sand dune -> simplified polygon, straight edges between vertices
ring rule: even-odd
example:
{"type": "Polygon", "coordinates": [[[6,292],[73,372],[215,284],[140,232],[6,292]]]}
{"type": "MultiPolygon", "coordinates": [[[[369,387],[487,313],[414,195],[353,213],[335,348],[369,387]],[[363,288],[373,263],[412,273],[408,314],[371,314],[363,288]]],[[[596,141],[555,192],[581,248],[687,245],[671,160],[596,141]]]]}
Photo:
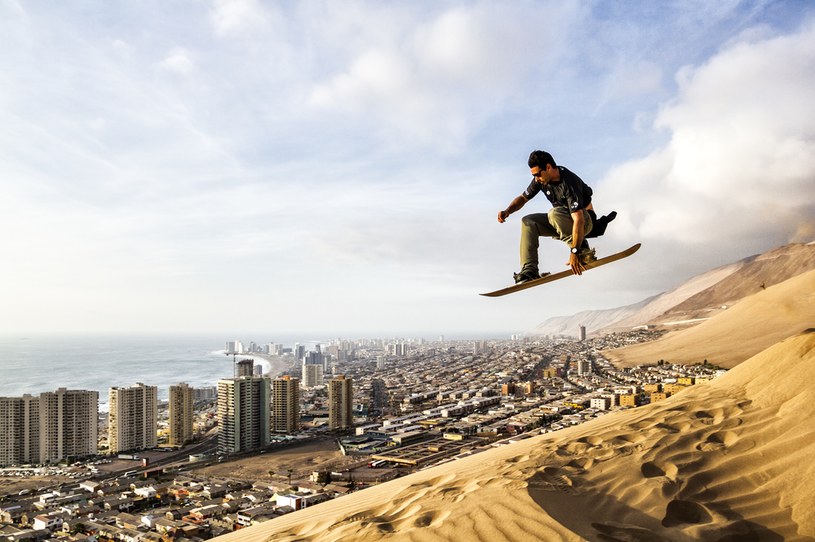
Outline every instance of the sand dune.
{"type": "Polygon", "coordinates": [[[815,242],[807,244],[795,243],[779,247],[706,272],[693,277],[671,290],[631,305],[609,309],[583,311],[572,315],[553,317],[538,325],[531,333],[544,335],[553,334],[576,336],[579,325],[585,325],[589,334],[628,330],[636,326],[711,317],[719,313],[721,305],[732,305],[741,299],[815,268],[815,242]]]}
{"type": "Polygon", "coordinates": [[[619,365],[628,366],[644,363],[653,363],[661,359],[676,363],[697,363],[707,359],[710,363],[729,368],[783,339],[815,325],[815,269],[797,276],[745,298],[713,318],[694,327],[671,333],[658,340],[606,352],[605,356],[619,365]]]}
{"type": "Polygon", "coordinates": [[[443,465],[222,537],[226,540],[411,540],[415,541],[536,540],[657,541],[661,540],[774,541],[815,540],[815,410],[815,331],[810,331],[767,349],[714,382],[701,384],[657,404],[612,414],[573,428],[527,440],[443,465]]]}

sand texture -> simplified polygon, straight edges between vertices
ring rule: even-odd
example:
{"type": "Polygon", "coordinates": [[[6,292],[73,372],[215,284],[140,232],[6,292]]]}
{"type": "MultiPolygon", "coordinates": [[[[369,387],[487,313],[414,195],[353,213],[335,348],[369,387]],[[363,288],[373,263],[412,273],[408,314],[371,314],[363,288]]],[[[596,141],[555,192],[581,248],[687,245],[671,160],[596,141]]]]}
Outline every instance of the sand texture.
{"type": "Polygon", "coordinates": [[[294,540],[533,541],[574,540],[621,541],[700,540],[723,541],[815,541],[815,401],[815,332],[809,331],[773,346],[713,382],[698,385],[662,402],[609,415],[570,429],[536,437],[443,465],[221,537],[225,540],[294,540]]]}
{"type": "Polygon", "coordinates": [[[711,363],[729,368],[789,336],[799,333],[803,330],[815,326],[815,270],[799,275],[747,297],[708,320],[693,327],[670,333],[658,340],[604,352],[605,356],[619,366],[654,363],[661,359],[673,363],[693,364],[707,360],[711,363]]]}

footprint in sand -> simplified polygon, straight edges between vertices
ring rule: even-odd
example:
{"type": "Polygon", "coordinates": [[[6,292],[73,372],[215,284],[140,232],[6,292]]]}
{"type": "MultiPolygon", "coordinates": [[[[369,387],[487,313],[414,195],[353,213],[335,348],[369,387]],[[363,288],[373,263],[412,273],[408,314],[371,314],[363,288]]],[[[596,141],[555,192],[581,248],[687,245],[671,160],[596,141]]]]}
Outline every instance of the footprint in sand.
{"type": "Polygon", "coordinates": [[[441,524],[445,519],[451,515],[450,511],[446,510],[442,512],[427,512],[420,515],[413,520],[413,526],[419,528],[435,527],[441,524]]]}
{"type": "Polygon", "coordinates": [[[567,476],[564,470],[559,467],[552,466],[548,466],[528,480],[528,487],[531,489],[536,489],[548,491],[571,491],[573,488],[573,480],[567,476]]]}
{"type": "Polygon", "coordinates": [[[735,445],[740,440],[737,434],[731,431],[720,431],[710,434],[704,442],[697,445],[697,449],[701,451],[716,451],[728,449],[735,445]]]}
{"type": "Polygon", "coordinates": [[[590,436],[582,437],[576,441],[588,444],[592,446],[600,446],[603,442],[603,438],[599,436],[594,435],[590,436]]]}
{"type": "Polygon", "coordinates": [[[677,466],[671,462],[667,462],[661,465],[653,461],[647,461],[641,465],[641,472],[645,478],[665,477],[672,481],[676,481],[679,470],[677,466]]]}
{"type": "Polygon", "coordinates": [[[594,463],[594,459],[588,455],[587,457],[583,457],[574,459],[568,462],[566,466],[575,471],[584,471],[591,468],[594,463]]]}
{"type": "Polygon", "coordinates": [[[696,525],[710,523],[713,519],[713,517],[706,507],[701,504],[691,501],[675,499],[669,502],[667,507],[666,514],[662,521],[662,525],[666,527],[671,527],[686,524],[696,525]]]}

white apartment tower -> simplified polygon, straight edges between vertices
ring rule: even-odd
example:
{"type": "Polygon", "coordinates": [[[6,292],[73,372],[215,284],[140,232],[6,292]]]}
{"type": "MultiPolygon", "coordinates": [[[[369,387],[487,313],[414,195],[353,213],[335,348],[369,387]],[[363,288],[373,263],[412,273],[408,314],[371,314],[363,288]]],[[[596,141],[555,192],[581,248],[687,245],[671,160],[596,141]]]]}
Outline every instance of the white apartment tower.
{"type": "Polygon", "coordinates": [[[125,388],[112,387],[109,391],[109,449],[111,453],[115,453],[132,450],[151,448],[157,446],[157,387],[138,383],[134,386],[125,388]]]}
{"type": "Polygon", "coordinates": [[[293,433],[299,431],[300,419],[299,394],[299,380],[288,376],[276,379],[272,381],[272,431],[279,433],[293,433]]]}
{"type": "Polygon", "coordinates": [[[95,455],[98,451],[98,391],[59,389],[54,392],[46,392],[36,396],[27,394],[22,397],[0,397],[0,466],[30,463],[52,463],[67,459],[95,455]]]}
{"type": "Polygon", "coordinates": [[[323,385],[323,378],[324,370],[323,365],[309,364],[304,364],[302,367],[302,376],[303,386],[306,388],[314,388],[312,387],[323,385]]]}
{"type": "Polygon", "coordinates": [[[218,453],[234,453],[258,449],[267,445],[270,440],[271,406],[271,387],[269,378],[252,376],[244,376],[230,379],[222,379],[218,381],[218,420],[219,424],[218,445],[218,453]]]}
{"type": "Polygon", "coordinates": [[[329,428],[333,430],[336,429],[346,429],[353,427],[353,417],[352,413],[353,401],[353,392],[352,388],[353,380],[347,378],[343,375],[339,375],[328,382],[329,409],[329,428]]]}
{"type": "Polygon", "coordinates": [[[97,391],[79,390],[70,390],[60,388],[55,391],[40,394],[40,436],[40,463],[52,463],[68,458],[77,458],[98,454],[98,409],[99,395],[97,391]]]}
{"type": "Polygon", "coordinates": [[[194,402],[195,390],[186,383],[180,383],[169,387],[169,444],[172,446],[182,446],[191,441],[193,437],[194,417],[194,402]]]}
{"type": "Polygon", "coordinates": [[[0,397],[0,467],[28,463],[39,463],[39,447],[39,398],[27,394],[22,397],[0,397]]]}
{"type": "Polygon", "coordinates": [[[243,354],[244,350],[243,344],[239,341],[230,341],[226,343],[225,354],[229,355],[236,354],[243,354]]]}

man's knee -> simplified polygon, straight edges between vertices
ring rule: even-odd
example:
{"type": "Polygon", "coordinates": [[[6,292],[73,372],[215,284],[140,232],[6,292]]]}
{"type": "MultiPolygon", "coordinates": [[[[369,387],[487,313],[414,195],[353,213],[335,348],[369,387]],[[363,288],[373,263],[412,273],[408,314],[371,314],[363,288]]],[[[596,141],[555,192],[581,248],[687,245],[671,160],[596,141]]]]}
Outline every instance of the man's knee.
{"type": "Polygon", "coordinates": [[[527,228],[530,227],[534,226],[536,223],[533,217],[533,215],[526,215],[522,217],[521,222],[522,226],[527,228]]]}
{"type": "Polygon", "coordinates": [[[548,224],[547,215],[538,213],[536,214],[532,214],[522,217],[521,222],[523,228],[531,229],[537,231],[539,231],[541,227],[545,227],[549,225],[548,224]]]}

